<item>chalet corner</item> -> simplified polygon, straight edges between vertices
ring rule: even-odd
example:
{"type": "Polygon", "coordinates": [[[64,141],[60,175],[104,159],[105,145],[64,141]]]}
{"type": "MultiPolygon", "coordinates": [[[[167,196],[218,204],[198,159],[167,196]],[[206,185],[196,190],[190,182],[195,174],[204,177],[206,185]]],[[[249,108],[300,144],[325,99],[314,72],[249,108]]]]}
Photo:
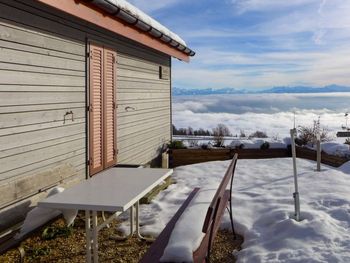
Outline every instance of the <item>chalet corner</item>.
{"type": "Polygon", "coordinates": [[[162,145],[171,139],[171,56],[187,62],[194,53],[179,37],[132,6],[119,6],[117,0],[82,1],[66,0],[0,0],[0,178],[0,231],[20,222],[33,204],[42,197],[47,189],[60,184],[67,185],[83,180],[101,171],[117,164],[147,164],[158,158],[162,145]]]}

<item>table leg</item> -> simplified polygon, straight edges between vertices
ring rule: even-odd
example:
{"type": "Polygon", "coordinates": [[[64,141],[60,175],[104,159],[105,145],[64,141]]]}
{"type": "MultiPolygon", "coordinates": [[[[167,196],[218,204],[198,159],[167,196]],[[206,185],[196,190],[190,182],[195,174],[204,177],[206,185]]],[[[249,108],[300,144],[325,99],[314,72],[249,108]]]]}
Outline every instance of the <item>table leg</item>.
{"type": "Polygon", "coordinates": [[[139,214],[140,213],[139,210],[139,201],[137,201],[136,206],[136,234],[138,238],[146,241],[152,241],[152,242],[156,239],[152,238],[147,238],[142,236],[140,232],[139,214]]]}
{"type": "Polygon", "coordinates": [[[97,211],[93,211],[92,214],[92,226],[93,244],[93,253],[94,263],[98,263],[98,237],[97,220],[97,211]]]}
{"type": "MultiPolygon", "coordinates": [[[[105,212],[104,211],[100,212],[102,213],[102,216],[103,222],[106,222],[105,212]]],[[[110,228],[110,225],[108,224],[105,225],[107,226],[105,227],[110,228]]]]}
{"type": "Polygon", "coordinates": [[[89,210],[85,210],[85,223],[86,241],[86,262],[91,263],[91,217],[90,212],[89,210]]]}
{"type": "Polygon", "coordinates": [[[131,206],[130,209],[130,233],[129,237],[132,237],[135,231],[134,229],[135,219],[134,210],[134,206],[131,206]]]}

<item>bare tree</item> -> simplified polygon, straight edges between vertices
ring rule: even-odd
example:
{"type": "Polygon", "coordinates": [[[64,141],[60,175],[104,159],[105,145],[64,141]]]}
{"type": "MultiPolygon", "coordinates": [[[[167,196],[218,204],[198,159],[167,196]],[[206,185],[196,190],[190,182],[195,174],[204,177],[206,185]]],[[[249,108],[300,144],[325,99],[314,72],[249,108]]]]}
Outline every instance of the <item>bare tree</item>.
{"type": "Polygon", "coordinates": [[[224,137],[226,136],[230,136],[232,135],[228,127],[224,124],[218,124],[217,127],[213,128],[214,144],[217,147],[222,147],[224,144],[224,137]]]}
{"type": "Polygon", "coordinates": [[[329,141],[330,139],[328,135],[328,130],[324,128],[321,127],[320,118],[319,116],[318,119],[313,121],[313,126],[300,126],[298,129],[299,135],[297,139],[297,143],[301,145],[306,145],[308,144],[312,146],[316,144],[317,138],[317,134],[321,134],[320,135],[321,142],[329,141]]]}
{"type": "Polygon", "coordinates": [[[245,138],[246,136],[246,135],[245,131],[241,129],[240,132],[239,138],[240,137],[241,138],[245,138]]]}
{"type": "Polygon", "coordinates": [[[257,130],[259,131],[256,131],[253,133],[249,135],[249,138],[268,138],[267,134],[265,132],[261,131],[257,130]]]}

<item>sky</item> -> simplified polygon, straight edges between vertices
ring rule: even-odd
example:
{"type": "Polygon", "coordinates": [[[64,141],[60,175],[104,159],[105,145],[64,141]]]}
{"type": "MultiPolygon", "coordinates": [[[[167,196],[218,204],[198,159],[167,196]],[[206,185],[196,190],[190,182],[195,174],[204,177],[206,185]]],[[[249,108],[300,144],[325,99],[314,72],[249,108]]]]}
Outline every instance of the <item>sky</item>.
{"type": "Polygon", "coordinates": [[[350,86],[350,0],[152,0],[128,0],[133,4],[182,37],[190,48],[197,52],[189,64],[173,58],[173,68],[172,75],[173,87],[184,88],[234,88],[252,90],[256,90],[280,86],[292,86],[303,85],[320,87],[331,84],[345,85],[350,86]]]}

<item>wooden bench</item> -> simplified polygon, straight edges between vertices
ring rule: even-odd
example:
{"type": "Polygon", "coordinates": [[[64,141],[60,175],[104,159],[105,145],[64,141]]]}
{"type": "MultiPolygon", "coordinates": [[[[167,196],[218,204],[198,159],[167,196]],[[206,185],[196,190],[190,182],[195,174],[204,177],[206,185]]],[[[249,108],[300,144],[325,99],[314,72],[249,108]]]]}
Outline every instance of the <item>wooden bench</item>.
{"type": "MultiPolygon", "coordinates": [[[[235,154],[208,208],[203,224],[202,231],[205,235],[200,245],[197,250],[193,252],[193,262],[197,263],[210,262],[210,255],[213,241],[219,228],[221,219],[224,213],[225,209],[227,209],[229,213],[233,234],[233,238],[236,239],[236,235],[234,229],[232,211],[232,188],[234,173],[238,155],[235,154]],[[229,189],[226,188],[230,182],[229,189]]],[[[139,263],[154,263],[159,262],[168,243],[172,232],[178,220],[199,190],[201,188],[195,188],[188,197],[148,250],[139,263]]]]}

